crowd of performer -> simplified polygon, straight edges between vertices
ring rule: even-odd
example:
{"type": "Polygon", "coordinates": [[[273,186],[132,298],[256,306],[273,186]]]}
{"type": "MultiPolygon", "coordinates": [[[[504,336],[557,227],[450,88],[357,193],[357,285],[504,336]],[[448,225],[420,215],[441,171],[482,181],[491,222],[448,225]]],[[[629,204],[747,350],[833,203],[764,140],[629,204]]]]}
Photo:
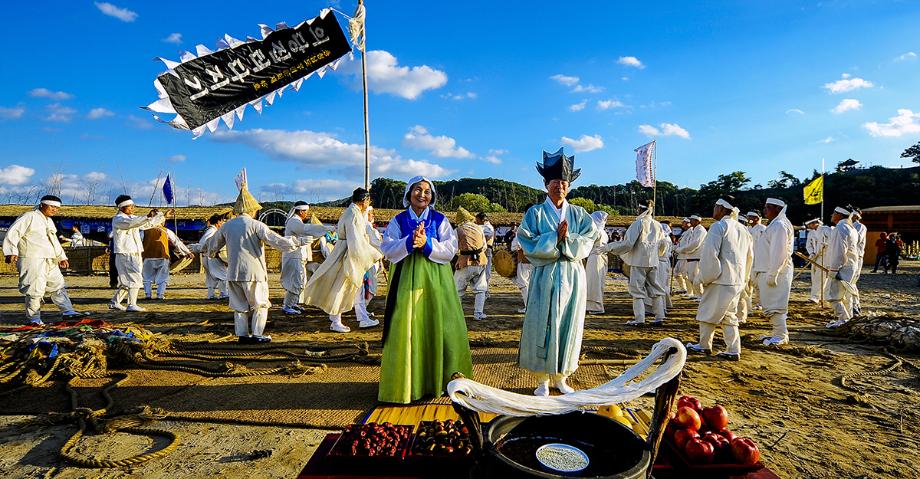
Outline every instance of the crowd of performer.
{"type": "MultiPolygon", "coordinates": [[[[287,216],[283,236],[255,218],[262,205],[249,193],[244,172],[238,179],[239,194],[230,214],[213,215],[198,243],[185,245],[163,224],[174,212],[154,209],[144,216],[134,215],[135,203],[127,194],[117,197],[112,225],[112,250],[118,285],[108,307],[131,313],[145,310],[136,303],[142,286],[147,299],[166,299],[170,256],[200,255],[209,299],[226,299],[234,317],[235,333],[242,344],[272,341],[265,331],[270,304],[265,245],[281,251],[282,312],[296,316],[312,305],[328,314],[331,331],[349,333],[342,314],[354,309],[358,328],[374,328],[381,323],[367,311],[367,303],[376,295],[378,272],[389,276],[382,330],[383,346],[379,400],[404,404],[430,394],[440,394],[453,372],[472,375],[472,362],[461,299],[469,289],[473,298],[473,321],[485,320],[496,230],[485,215],[458,209],[454,225],[435,208],[438,198],[433,181],[421,176],[409,179],[403,198],[404,211],[395,216],[382,234],[375,229],[369,191],[357,187],[334,229],[311,220],[309,204],[297,201],[287,216]],[[314,262],[312,244],[320,243],[323,260],[314,262]],[[390,271],[383,271],[381,259],[389,261],[390,271]]],[[[678,233],[668,221],[656,221],[652,201],[638,207],[636,219],[622,235],[607,236],[605,212],[590,213],[566,200],[571,185],[581,173],[561,148],[536,164],[548,193],[545,202],[530,207],[508,241],[518,260],[513,283],[521,290],[523,319],[518,366],[535,375],[537,396],[573,392],[566,379],[577,369],[586,313],[603,314],[609,252],[623,259],[634,316],[625,324],[639,328],[665,323],[673,295],[682,294],[698,303],[699,341],[686,344],[689,352],[712,355],[715,332],[720,326],[726,348],[714,355],[722,360],[741,360],[740,328],[755,307],[770,321],[771,333],[762,338],[764,347],[779,347],[790,342],[787,324],[793,272],[794,230],[782,199],[767,198],[763,210],[767,225],[754,210],[742,217],[733,197],[719,198],[712,207],[713,224],[706,230],[697,214],[683,219],[678,233]]],[[[62,203],[58,196],[46,195],[35,210],[25,213],[13,223],[2,244],[6,259],[17,264],[27,319],[42,326],[41,303],[47,294],[65,317],[80,316],[69,299],[61,270],[69,265],[52,220],[62,203]]],[[[816,218],[806,222],[808,260],[812,267],[810,300],[830,302],[837,318],[826,327],[839,327],[860,313],[858,282],[867,235],[857,209],[836,207],[829,227],[816,218]]]]}

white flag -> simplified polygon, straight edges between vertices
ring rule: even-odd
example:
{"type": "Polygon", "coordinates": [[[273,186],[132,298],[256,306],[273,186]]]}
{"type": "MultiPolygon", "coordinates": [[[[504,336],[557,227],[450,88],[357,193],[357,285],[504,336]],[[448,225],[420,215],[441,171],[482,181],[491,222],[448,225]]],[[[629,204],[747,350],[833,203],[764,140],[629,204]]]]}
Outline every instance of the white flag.
{"type": "Polygon", "coordinates": [[[637,180],[643,187],[654,187],[655,183],[655,175],[653,161],[656,143],[653,141],[641,146],[634,150],[637,154],[636,161],[636,170],[637,180]]]}

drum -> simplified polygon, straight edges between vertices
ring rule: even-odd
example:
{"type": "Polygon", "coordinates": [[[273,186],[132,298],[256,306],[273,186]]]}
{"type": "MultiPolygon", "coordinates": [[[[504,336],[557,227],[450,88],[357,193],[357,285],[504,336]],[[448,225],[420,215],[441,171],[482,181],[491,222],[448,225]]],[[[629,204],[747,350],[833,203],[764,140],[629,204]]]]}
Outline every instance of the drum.
{"type": "Polygon", "coordinates": [[[497,273],[507,278],[516,278],[518,261],[516,256],[506,249],[496,250],[493,256],[493,265],[497,273]]]}

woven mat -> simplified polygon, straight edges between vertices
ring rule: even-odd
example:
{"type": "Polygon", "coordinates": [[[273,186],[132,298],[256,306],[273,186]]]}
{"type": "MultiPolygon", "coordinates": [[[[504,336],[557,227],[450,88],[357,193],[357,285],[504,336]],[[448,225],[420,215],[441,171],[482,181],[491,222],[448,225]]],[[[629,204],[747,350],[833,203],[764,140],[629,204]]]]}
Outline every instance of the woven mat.
{"type": "MultiPolygon", "coordinates": [[[[180,417],[221,421],[308,426],[334,429],[363,420],[376,405],[380,367],[347,363],[332,363],[324,373],[292,378],[282,375],[229,378],[207,378],[184,372],[129,369],[130,378],[111,392],[117,410],[145,404],[161,407],[180,417]]],[[[517,367],[517,348],[473,348],[474,379],[485,384],[524,394],[531,394],[536,384],[531,375],[517,367]]],[[[18,392],[0,399],[0,414],[39,414],[52,411],[63,412],[70,410],[69,399],[60,381],[18,392]]],[[[594,387],[611,379],[602,365],[581,366],[568,382],[577,389],[594,387]]],[[[100,388],[110,380],[75,380],[75,390],[79,393],[81,405],[97,408],[104,406],[100,388]]],[[[422,401],[417,404],[450,404],[447,396],[422,401]]],[[[250,363],[251,368],[268,368],[272,363],[250,363]]]]}

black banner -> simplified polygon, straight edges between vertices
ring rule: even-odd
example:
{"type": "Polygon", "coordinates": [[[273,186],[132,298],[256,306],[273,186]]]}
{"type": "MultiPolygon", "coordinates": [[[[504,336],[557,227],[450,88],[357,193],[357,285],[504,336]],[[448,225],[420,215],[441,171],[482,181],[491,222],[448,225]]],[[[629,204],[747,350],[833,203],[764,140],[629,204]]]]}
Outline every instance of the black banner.
{"type": "Polygon", "coordinates": [[[298,80],[343,56],[352,49],[334,14],[330,12],[323,17],[315,17],[311,23],[305,22],[297,28],[288,28],[274,31],[260,41],[251,41],[188,61],[174,68],[175,75],[169,72],[161,74],[158,78],[168,95],[174,109],[185,121],[189,128],[193,130],[260,97],[298,80]]]}

